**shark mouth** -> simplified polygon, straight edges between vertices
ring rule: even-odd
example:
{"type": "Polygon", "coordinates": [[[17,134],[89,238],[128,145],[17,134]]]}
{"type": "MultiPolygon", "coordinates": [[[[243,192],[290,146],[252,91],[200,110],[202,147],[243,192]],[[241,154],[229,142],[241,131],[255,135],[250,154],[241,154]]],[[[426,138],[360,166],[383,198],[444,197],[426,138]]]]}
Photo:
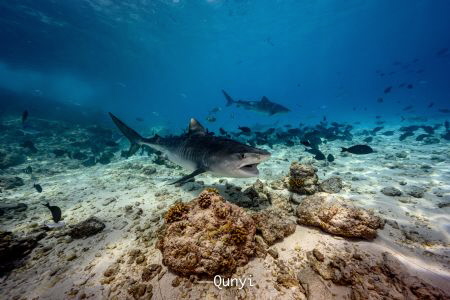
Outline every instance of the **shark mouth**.
{"type": "Polygon", "coordinates": [[[254,163],[252,164],[248,164],[242,165],[239,169],[247,173],[258,175],[259,173],[258,167],[257,169],[259,163],[254,163]]]}

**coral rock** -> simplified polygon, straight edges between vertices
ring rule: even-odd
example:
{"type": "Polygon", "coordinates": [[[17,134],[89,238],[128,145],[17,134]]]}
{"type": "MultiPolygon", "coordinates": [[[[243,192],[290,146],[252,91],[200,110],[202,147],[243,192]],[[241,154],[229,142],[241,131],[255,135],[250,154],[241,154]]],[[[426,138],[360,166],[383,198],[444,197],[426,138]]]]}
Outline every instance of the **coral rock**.
{"type": "Polygon", "coordinates": [[[22,164],[26,159],[26,157],[20,154],[13,153],[9,153],[4,151],[0,151],[0,169],[6,169],[10,167],[22,164]]]}
{"type": "Polygon", "coordinates": [[[296,225],[295,222],[290,220],[280,212],[273,210],[264,210],[264,211],[252,214],[252,217],[255,223],[258,232],[260,232],[262,236],[266,243],[270,246],[286,237],[295,232],[296,225]]]}
{"type": "Polygon", "coordinates": [[[173,271],[182,275],[206,275],[213,276],[219,274],[232,274],[238,266],[245,265],[255,252],[255,244],[254,240],[256,228],[253,219],[241,208],[233,204],[225,202],[223,198],[216,192],[206,190],[201,193],[199,197],[184,205],[182,216],[176,220],[169,218],[170,222],[166,221],[165,228],[162,229],[156,246],[162,252],[164,265],[168,266],[173,271]],[[206,197],[209,197],[210,203],[206,209],[204,203],[206,197]]]}
{"type": "Polygon", "coordinates": [[[316,193],[318,190],[318,177],[316,174],[316,170],[313,166],[300,164],[297,162],[293,162],[290,167],[289,182],[289,190],[296,193],[301,194],[305,194],[310,195],[316,193]]]}
{"type": "Polygon", "coordinates": [[[402,194],[402,192],[396,188],[394,187],[383,187],[385,188],[381,189],[381,193],[382,193],[387,196],[401,196],[402,194]]]}
{"type": "Polygon", "coordinates": [[[298,223],[302,225],[309,225],[316,226],[329,233],[347,237],[358,237],[368,239],[372,239],[376,237],[378,228],[382,228],[384,224],[383,220],[372,213],[364,209],[354,207],[342,198],[337,196],[324,193],[318,193],[318,194],[306,197],[298,207],[297,209],[298,223]]]}
{"type": "Polygon", "coordinates": [[[7,190],[8,189],[12,189],[21,186],[25,185],[24,184],[23,180],[19,177],[9,177],[4,176],[0,177],[0,188],[7,190]]]}
{"type": "Polygon", "coordinates": [[[84,238],[94,235],[100,232],[105,228],[105,224],[97,218],[95,217],[91,217],[73,226],[70,230],[68,234],[73,238],[75,239],[84,238]]]}
{"type": "Polygon", "coordinates": [[[343,187],[342,179],[338,177],[331,177],[321,182],[319,187],[320,189],[320,191],[330,193],[339,193],[343,187]]]}

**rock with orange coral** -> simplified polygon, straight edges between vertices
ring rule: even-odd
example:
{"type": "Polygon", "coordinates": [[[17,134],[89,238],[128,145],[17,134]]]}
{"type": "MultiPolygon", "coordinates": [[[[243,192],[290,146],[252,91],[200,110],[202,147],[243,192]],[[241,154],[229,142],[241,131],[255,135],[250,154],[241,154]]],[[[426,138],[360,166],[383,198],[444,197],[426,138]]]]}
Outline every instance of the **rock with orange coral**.
{"type": "Polygon", "coordinates": [[[166,224],[159,237],[157,248],[162,252],[164,264],[171,270],[182,275],[202,275],[213,276],[218,274],[231,275],[238,266],[245,265],[255,252],[255,244],[254,240],[256,228],[253,220],[242,208],[227,202],[215,190],[204,190],[198,198],[191,201],[176,208],[171,207],[166,215],[166,224]]]}
{"type": "Polygon", "coordinates": [[[288,186],[290,191],[300,194],[305,194],[310,195],[316,193],[318,190],[318,177],[316,174],[317,169],[310,165],[299,164],[298,162],[293,162],[290,167],[289,182],[288,186]]]}
{"type": "Polygon", "coordinates": [[[376,216],[371,212],[361,208],[356,208],[346,201],[341,197],[324,193],[319,193],[307,197],[300,203],[297,209],[298,223],[302,225],[309,225],[316,226],[329,233],[349,237],[356,237],[368,239],[372,239],[376,237],[378,228],[383,228],[384,222],[381,218],[376,216]]]}

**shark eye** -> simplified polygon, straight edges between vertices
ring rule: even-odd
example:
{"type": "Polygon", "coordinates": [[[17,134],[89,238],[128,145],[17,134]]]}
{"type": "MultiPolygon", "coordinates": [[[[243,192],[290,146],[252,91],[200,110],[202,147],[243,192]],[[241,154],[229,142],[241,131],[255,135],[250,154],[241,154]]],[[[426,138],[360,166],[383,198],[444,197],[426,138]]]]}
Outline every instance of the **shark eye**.
{"type": "Polygon", "coordinates": [[[246,157],[245,153],[241,153],[240,156],[241,159],[244,159],[246,157]]]}

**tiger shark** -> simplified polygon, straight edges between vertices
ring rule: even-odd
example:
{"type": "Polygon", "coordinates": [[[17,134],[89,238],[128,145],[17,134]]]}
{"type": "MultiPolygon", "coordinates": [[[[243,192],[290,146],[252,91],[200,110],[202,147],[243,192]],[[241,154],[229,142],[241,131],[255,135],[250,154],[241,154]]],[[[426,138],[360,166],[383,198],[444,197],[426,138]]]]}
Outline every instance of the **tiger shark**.
{"type": "Polygon", "coordinates": [[[241,107],[245,109],[262,113],[267,114],[270,116],[274,115],[279,114],[290,112],[291,110],[277,103],[271,101],[264,95],[260,101],[255,101],[235,100],[223,89],[222,92],[226,98],[227,102],[226,106],[236,105],[237,107],[241,107]]]}
{"type": "Polygon", "coordinates": [[[113,121],[118,128],[129,141],[130,145],[128,155],[132,155],[136,153],[142,145],[146,145],[165,154],[170,161],[192,172],[170,184],[183,183],[200,174],[207,172],[211,173],[217,176],[241,178],[253,177],[259,175],[258,165],[269,158],[271,154],[265,150],[249,146],[234,140],[223,137],[217,137],[208,132],[196,119],[192,118],[189,124],[187,133],[177,136],[162,137],[157,134],[150,138],[145,138],[124,123],[111,113],[109,113],[113,121]]]}

